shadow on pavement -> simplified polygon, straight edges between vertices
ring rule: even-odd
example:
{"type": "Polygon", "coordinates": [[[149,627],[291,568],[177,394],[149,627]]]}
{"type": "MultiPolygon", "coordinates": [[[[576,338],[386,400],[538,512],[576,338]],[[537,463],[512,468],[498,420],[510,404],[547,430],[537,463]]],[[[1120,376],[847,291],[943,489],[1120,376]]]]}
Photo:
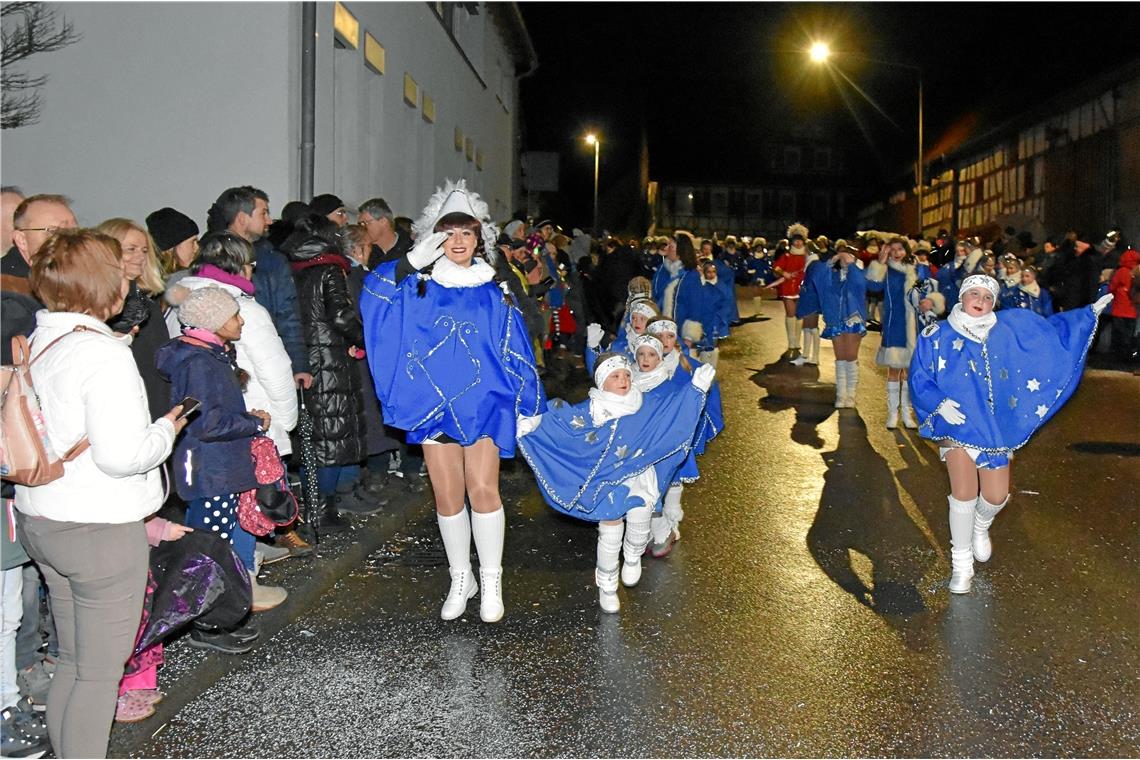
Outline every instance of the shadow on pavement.
{"type": "Polygon", "coordinates": [[[907,620],[928,611],[919,588],[923,578],[925,558],[929,551],[925,538],[903,509],[887,461],[871,446],[865,424],[856,411],[844,411],[838,419],[839,441],[837,449],[821,454],[827,467],[819,508],[807,535],[807,547],[820,568],[841,588],[904,634],[903,638],[911,648],[921,648],[921,638],[913,636],[907,620]]]}
{"type": "Polygon", "coordinates": [[[797,367],[784,360],[777,360],[754,372],[751,381],[768,392],[758,403],[761,410],[774,413],[795,409],[796,418],[791,431],[791,437],[794,442],[822,450],[824,443],[816,428],[834,412],[834,384],[820,384],[818,366],[807,365],[797,367]]]}

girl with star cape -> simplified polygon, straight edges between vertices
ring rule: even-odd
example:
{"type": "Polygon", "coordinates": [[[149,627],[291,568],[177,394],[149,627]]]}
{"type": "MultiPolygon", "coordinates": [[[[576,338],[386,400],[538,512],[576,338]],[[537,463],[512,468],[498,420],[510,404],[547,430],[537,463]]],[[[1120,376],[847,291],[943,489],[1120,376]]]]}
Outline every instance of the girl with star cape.
{"type": "Polygon", "coordinates": [[[620,580],[628,587],[636,586],[641,576],[641,558],[648,543],[652,511],[660,497],[660,483],[667,483],[691,450],[694,433],[715,370],[708,366],[696,373],[686,393],[644,394],[632,384],[630,361],[624,354],[602,354],[593,375],[596,387],[590,390],[588,399],[574,406],[555,400],[546,414],[519,420],[519,447],[534,472],[544,498],[555,511],[598,524],[596,578],[602,611],[617,612],[620,607],[617,596],[619,553],[625,554],[620,580]]]}
{"type": "Polygon", "coordinates": [[[493,267],[483,259],[494,257],[497,232],[490,221],[488,206],[461,181],[437,191],[414,226],[418,243],[404,258],[378,266],[365,280],[361,298],[367,356],[386,423],[407,431],[408,444],[422,443],[453,583],[440,615],[445,621],[461,616],[478,589],[471,569],[469,548],[473,537],[479,557],[482,592],[479,616],[488,623],[502,619],[501,564],[505,519],[498,487],[499,459],[514,456],[517,417],[541,414],[547,406],[523,316],[495,279],[493,267]],[[470,518],[464,500],[471,502],[470,518]]]}
{"type": "Polygon", "coordinates": [[[1110,300],[1106,297],[1089,307],[1057,314],[1047,319],[1025,309],[993,310],[1001,291],[997,281],[986,275],[969,275],[962,283],[959,298],[946,321],[929,325],[919,337],[910,366],[910,386],[915,409],[921,420],[919,435],[938,442],[950,476],[951,492],[949,497],[952,573],[949,590],[954,593],[968,593],[972,582],[974,558],[985,563],[992,552],[988,531],[995,517],[1009,500],[1009,467],[1013,454],[1070,398],[1078,385],[1100,313],[1110,300]]]}

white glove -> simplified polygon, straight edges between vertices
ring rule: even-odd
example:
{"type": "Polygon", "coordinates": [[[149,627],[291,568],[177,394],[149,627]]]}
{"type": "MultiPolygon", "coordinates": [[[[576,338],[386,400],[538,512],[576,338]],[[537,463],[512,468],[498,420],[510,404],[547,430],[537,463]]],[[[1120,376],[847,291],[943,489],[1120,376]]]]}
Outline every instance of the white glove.
{"type": "Polygon", "coordinates": [[[711,386],[715,377],[716,371],[711,365],[706,364],[699,367],[695,370],[691,381],[693,385],[703,392],[707,392],[711,386]]]}
{"type": "Polygon", "coordinates": [[[418,241],[413,248],[407,255],[409,262],[416,270],[423,270],[434,262],[442,253],[440,247],[449,235],[446,231],[433,233],[418,241]]]}
{"type": "Polygon", "coordinates": [[[519,415],[517,419],[516,426],[516,438],[520,438],[534,431],[539,425],[541,421],[542,415],[530,416],[519,415]]]}
{"type": "Polygon", "coordinates": [[[1091,305],[1094,315],[1099,317],[1103,310],[1109,306],[1113,300],[1114,296],[1111,294],[1106,294],[1091,305]]]}
{"type": "Polygon", "coordinates": [[[944,419],[948,423],[952,425],[960,425],[964,423],[966,418],[964,414],[960,411],[960,407],[959,403],[951,399],[945,399],[936,410],[936,413],[944,419]]]}
{"type": "Polygon", "coordinates": [[[590,323],[587,328],[587,346],[593,349],[598,349],[604,334],[603,328],[597,323],[590,323]]]}

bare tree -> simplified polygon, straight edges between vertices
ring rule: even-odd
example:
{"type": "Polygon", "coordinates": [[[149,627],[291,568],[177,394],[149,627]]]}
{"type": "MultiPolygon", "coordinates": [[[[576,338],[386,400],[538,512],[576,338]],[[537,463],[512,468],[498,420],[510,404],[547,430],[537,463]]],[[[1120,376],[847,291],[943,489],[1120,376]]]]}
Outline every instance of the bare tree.
{"type": "Polygon", "coordinates": [[[67,19],[41,2],[16,1],[3,4],[0,8],[0,61],[2,73],[2,95],[0,99],[0,129],[9,129],[36,123],[39,119],[41,104],[40,88],[47,82],[47,75],[35,76],[22,71],[17,71],[12,68],[34,54],[56,51],[79,40],[81,36],[67,19]]]}

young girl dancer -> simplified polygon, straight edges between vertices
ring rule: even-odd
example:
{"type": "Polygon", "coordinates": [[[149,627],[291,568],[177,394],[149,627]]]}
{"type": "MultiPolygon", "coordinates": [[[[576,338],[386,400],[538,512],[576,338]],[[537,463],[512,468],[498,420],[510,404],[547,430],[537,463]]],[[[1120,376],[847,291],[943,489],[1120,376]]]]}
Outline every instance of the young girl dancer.
{"type": "Polygon", "coordinates": [[[797,309],[806,314],[823,315],[825,327],[821,336],[832,341],[835,355],[836,393],[835,408],[854,408],[859,375],[858,354],[861,341],[866,332],[866,279],[857,256],[857,251],[841,239],[836,242],[836,254],[827,261],[818,263],[810,268],[802,288],[800,301],[797,309]]]}
{"type": "Polygon", "coordinates": [[[920,313],[931,312],[936,316],[944,312],[944,301],[936,291],[934,282],[918,271],[910,254],[909,244],[904,238],[894,237],[881,249],[877,260],[871,262],[866,275],[867,291],[883,293],[881,345],[876,358],[877,363],[888,368],[886,389],[888,414],[886,425],[887,429],[897,429],[901,409],[903,423],[908,428],[917,428],[917,423],[911,411],[908,386],[905,381],[919,327],[920,313]],[[917,310],[909,305],[908,294],[920,280],[928,284],[929,292],[919,301],[917,310]]]}
{"type": "Polygon", "coordinates": [[[975,561],[987,562],[992,552],[988,531],[996,515],[1009,501],[1009,465],[1013,455],[1071,396],[1079,381],[1098,318],[1111,299],[1105,296],[1090,307],[1062,313],[1046,319],[1024,308],[993,312],[1000,291],[998,281],[985,275],[970,275],[962,283],[959,300],[946,321],[929,325],[919,338],[910,368],[910,381],[916,410],[922,419],[920,435],[939,442],[950,480],[949,512],[952,572],[948,590],[961,595],[970,591],[975,561]]]}
{"type": "Polygon", "coordinates": [[[367,278],[361,298],[368,358],[386,423],[408,432],[407,443],[422,445],[436,501],[437,518],[449,562],[451,587],[440,614],[445,621],[461,616],[478,589],[470,566],[470,545],[473,536],[480,563],[480,617],[486,622],[498,622],[504,613],[501,586],[505,517],[498,488],[499,458],[514,456],[516,415],[537,415],[545,411],[545,398],[522,315],[494,280],[494,270],[485,259],[494,256],[497,232],[491,224],[487,205],[461,181],[435,192],[415,226],[418,242],[406,257],[379,266],[367,278]],[[465,495],[471,506],[470,518],[465,507],[465,495]]]}
{"type": "Polygon", "coordinates": [[[651,512],[660,497],[659,483],[667,483],[692,449],[694,434],[715,371],[709,366],[696,371],[686,392],[645,395],[632,383],[631,365],[627,356],[611,353],[601,355],[594,373],[595,388],[590,390],[588,400],[572,406],[558,399],[551,402],[551,412],[518,420],[519,447],[537,478],[545,500],[553,509],[576,518],[599,523],[595,575],[602,611],[614,613],[621,609],[617,594],[620,554],[625,554],[620,579],[628,588],[638,584],[641,574],[641,559],[649,538],[651,512]]]}
{"type": "Polygon", "coordinates": [[[1050,317],[1053,313],[1052,300],[1048,290],[1040,287],[1037,281],[1037,268],[1027,265],[1021,270],[1019,284],[1015,287],[1002,289],[999,306],[1003,309],[1021,308],[1030,310],[1044,317],[1050,317]]]}

